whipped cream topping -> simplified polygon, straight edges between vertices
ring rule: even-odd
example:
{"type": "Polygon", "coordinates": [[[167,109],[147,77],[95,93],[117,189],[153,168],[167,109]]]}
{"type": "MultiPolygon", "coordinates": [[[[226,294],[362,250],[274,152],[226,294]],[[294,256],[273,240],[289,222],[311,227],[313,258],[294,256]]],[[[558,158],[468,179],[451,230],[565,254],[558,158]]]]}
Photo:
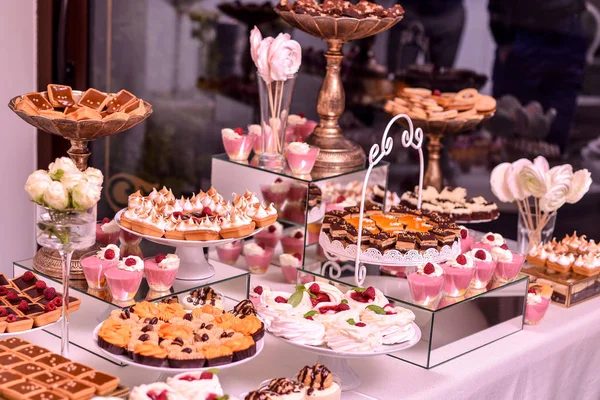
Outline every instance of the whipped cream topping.
{"type": "Polygon", "coordinates": [[[302,315],[284,313],[274,318],[269,327],[270,332],[278,336],[283,337],[295,343],[316,346],[324,345],[325,327],[322,323],[315,320],[310,320],[303,317],[302,315]]]}
{"type": "Polygon", "coordinates": [[[298,268],[300,265],[300,260],[292,255],[290,254],[284,253],[279,256],[279,262],[281,266],[298,268]]]}
{"type": "Polygon", "coordinates": [[[242,135],[240,135],[236,132],[233,130],[229,128],[225,128],[221,130],[222,136],[224,139],[233,140],[241,139],[242,137],[242,135]]]}
{"type": "MultiPolygon", "coordinates": [[[[256,286],[251,288],[253,289],[251,290],[249,296],[251,297],[258,298],[262,295],[257,294],[255,290],[256,286]]],[[[262,285],[260,285],[264,293],[266,291],[271,291],[270,287],[262,285]]]]}
{"type": "Polygon", "coordinates": [[[488,233],[484,235],[481,239],[481,243],[499,247],[500,246],[506,242],[502,236],[502,235],[496,233],[488,232],[488,233]]]}
{"type": "Polygon", "coordinates": [[[306,118],[295,114],[290,114],[287,119],[287,123],[291,126],[302,125],[306,124],[307,120],[306,118]]]}
{"type": "Polygon", "coordinates": [[[469,253],[472,258],[476,261],[480,261],[489,262],[493,261],[493,257],[492,257],[491,253],[484,249],[480,248],[472,249],[469,253]],[[481,258],[477,257],[476,254],[479,254],[481,257],[481,251],[485,255],[481,258]]]}
{"type": "Polygon", "coordinates": [[[153,399],[147,394],[150,393],[159,394],[166,391],[167,399],[172,400],[181,400],[185,399],[168,384],[163,382],[153,382],[155,383],[146,384],[137,386],[132,389],[128,399],[133,400],[149,400],[153,399]]]}
{"type": "Polygon", "coordinates": [[[106,245],[108,246],[102,248],[97,252],[96,257],[100,259],[100,260],[115,261],[119,260],[120,256],[120,251],[119,247],[113,244],[106,245]],[[114,256],[112,259],[108,260],[105,258],[105,254],[106,250],[113,250],[114,252],[114,256]]]}
{"type": "Polygon", "coordinates": [[[299,154],[306,154],[310,151],[310,147],[307,143],[301,142],[291,142],[288,146],[288,151],[292,153],[299,154]]]}
{"type": "Polygon", "coordinates": [[[178,393],[185,398],[203,399],[210,394],[213,393],[219,396],[223,396],[223,390],[218,377],[214,373],[211,379],[200,379],[202,371],[196,372],[188,372],[176,375],[171,378],[167,378],[167,384],[173,388],[178,393]],[[190,376],[197,378],[196,380],[179,379],[190,376]]]}
{"type": "Polygon", "coordinates": [[[217,246],[222,249],[232,250],[233,249],[239,245],[239,241],[234,241],[221,245],[217,246]]]}
{"type": "Polygon", "coordinates": [[[119,262],[117,266],[120,269],[132,272],[139,272],[143,271],[144,267],[144,265],[143,261],[140,257],[136,256],[128,256],[128,257],[121,260],[119,262]],[[131,260],[132,258],[135,262],[135,264],[131,265],[126,264],[127,260],[131,260]]]}
{"type": "Polygon", "coordinates": [[[269,328],[273,320],[285,312],[289,316],[293,314],[300,316],[302,316],[313,307],[312,306],[309,295],[304,291],[300,304],[296,307],[286,302],[282,303],[275,301],[276,298],[281,297],[287,300],[293,294],[285,292],[264,290],[261,296],[257,310],[266,327],[269,328]]]}
{"type": "Polygon", "coordinates": [[[165,259],[158,263],[159,268],[164,269],[174,269],[179,267],[180,262],[180,258],[175,254],[174,254],[168,253],[170,254],[167,254],[165,259]]]}
{"type": "Polygon", "coordinates": [[[272,226],[276,229],[275,230],[274,232],[270,232],[270,226],[266,228],[265,227],[265,232],[278,236],[282,236],[281,235],[283,231],[283,225],[278,222],[276,222],[271,225],[272,226]]]}
{"type": "Polygon", "coordinates": [[[473,268],[474,266],[474,261],[472,257],[469,253],[465,253],[461,255],[466,259],[466,263],[464,265],[459,263],[456,259],[451,259],[447,261],[446,262],[446,266],[454,268],[473,268]]]}
{"type": "Polygon", "coordinates": [[[508,262],[512,261],[513,257],[513,255],[511,251],[506,249],[502,249],[501,247],[493,247],[491,250],[491,254],[494,260],[501,262],[508,262]]]}
{"type": "Polygon", "coordinates": [[[543,244],[540,243],[532,248],[529,252],[529,256],[533,257],[538,258],[541,260],[546,260],[548,257],[548,255],[543,244]]]}
{"type": "Polygon", "coordinates": [[[425,274],[424,269],[426,264],[423,264],[418,266],[416,271],[419,275],[423,275],[433,277],[440,277],[443,273],[443,269],[439,264],[435,263],[431,263],[434,267],[435,271],[430,274],[425,274]]]}
{"type": "Polygon", "coordinates": [[[542,297],[540,294],[528,293],[527,296],[527,304],[531,304],[533,305],[540,304],[542,301],[542,297]]]}
{"type": "Polygon", "coordinates": [[[111,234],[120,232],[120,230],[119,226],[115,220],[114,219],[109,222],[101,225],[101,229],[103,233],[111,234]]]}
{"type": "Polygon", "coordinates": [[[253,125],[248,125],[247,130],[248,128],[248,133],[251,134],[259,136],[263,135],[262,134],[262,128],[260,125],[256,124],[251,124],[253,125]]]}
{"type": "Polygon", "coordinates": [[[286,193],[289,191],[290,185],[288,182],[282,181],[280,182],[275,182],[269,185],[269,190],[274,193],[286,193]]]}
{"type": "Polygon", "coordinates": [[[244,247],[244,255],[257,256],[259,256],[265,254],[265,250],[255,243],[253,242],[251,243],[247,243],[244,247]]]}
{"type": "Polygon", "coordinates": [[[463,230],[467,232],[467,238],[470,237],[470,233],[468,228],[462,225],[459,225],[458,227],[460,232],[462,233],[463,230]]]}
{"type": "Polygon", "coordinates": [[[304,229],[302,228],[295,228],[291,230],[290,230],[288,234],[289,237],[295,238],[296,234],[300,233],[303,236],[297,240],[301,240],[304,236],[304,229]]]}
{"type": "Polygon", "coordinates": [[[333,329],[326,331],[325,340],[327,344],[332,350],[342,352],[369,352],[382,346],[382,336],[378,329],[375,325],[366,324],[364,326],[351,325],[347,322],[338,329],[333,329]]]}

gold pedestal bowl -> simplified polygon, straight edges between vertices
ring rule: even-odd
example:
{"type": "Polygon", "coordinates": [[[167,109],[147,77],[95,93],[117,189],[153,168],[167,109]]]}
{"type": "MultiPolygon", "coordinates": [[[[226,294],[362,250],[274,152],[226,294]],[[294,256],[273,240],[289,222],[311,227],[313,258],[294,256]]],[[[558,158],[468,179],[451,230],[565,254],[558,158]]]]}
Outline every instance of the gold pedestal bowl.
{"type": "Polygon", "coordinates": [[[320,122],[313,133],[308,139],[309,144],[317,146],[321,149],[311,175],[318,177],[333,175],[358,169],[364,166],[366,158],[363,149],[355,143],[343,137],[338,121],[345,108],[345,94],[340,73],[343,56],[342,49],[343,43],[372,36],[387,30],[397,24],[403,18],[370,18],[360,19],[344,17],[338,18],[327,16],[312,16],[305,14],[298,14],[287,11],[276,10],[283,20],[292,26],[325,41],[329,47],[324,55],[326,59],[326,74],[319,92],[317,106],[317,111],[320,117],[320,122]]]}

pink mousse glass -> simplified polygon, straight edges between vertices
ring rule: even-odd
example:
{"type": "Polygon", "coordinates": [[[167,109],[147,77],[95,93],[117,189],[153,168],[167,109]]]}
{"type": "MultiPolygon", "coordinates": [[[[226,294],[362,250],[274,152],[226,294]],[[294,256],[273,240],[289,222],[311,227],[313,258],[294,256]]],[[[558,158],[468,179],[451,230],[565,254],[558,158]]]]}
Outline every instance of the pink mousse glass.
{"type": "Polygon", "coordinates": [[[139,245],[142,239],[140,236],[130,233],[124,230],[121,230],[119,238],[121,243],[120,244],[120,253],[122,258],[125,258],[129,256],[137,256],[143,259],[143,253],[139,245]]]}
{"type": "Polygon", "coordinates": [[[302,264],[301,255],[300,256],[300,260],[294,256],[290,256],[294,259],[289,258],[289,255],[281,255],[279,259],[280,265],[284,278],[287,283],[296,283],[298,274],[297,272],[299,268],[301,268],[302,264]]]}
{"type": "Polygon", "coordinates": [[[260,185],[262,195],[265,203],[274,203],[275,208],[280,208],[286,199],[289,191],[290,185],[291,184],[280,181],[273,184],[260,185]]]}
{"type": "Polygon", "coordinates": [[[106,280],[111,293],[114,300],[121,301],[128,301],[134,298],[138,290],[142,280],[143,274],[144,276],[143,270],[139,271],[129,271],[116,267],[115,268],[111,268],[105,271],[106,280]]]}
{"type": "Polygon", "coordinates": [[[255,274],[265,274],[269,267],[272,259],[273,253],[273,249],[266,247],[263,254],[256,255],[246,254],[244,255],[248,268],[249,272],[255,274]]]}
{"type": "Polygon", "coordinates": [[[482,261],[474,258],[474,263],[475,269],[471,283],[471,287],[475,289],[482,289],[486,287],[489,282],[492,278],[496,267],[496,261],[482,261]]]}
{"type": "Polygon", "coordinates": [[[110,260],[103,260],[97,257],[95,251],[83,257],[80,262],[89,288],[94,289],[101,289],[107,286],[106,285],[105,272],[109,269],[116,267],[118,263],[118,259],[110,260]]]}
{"type": "Polygon", "coordinates": [[[512,253],[513,257],[511,262],[503,261],[498,260],[495,271],[495,276],[498,281],[505,282],[511,282],[516,278],[520,271],[523,265],[525,258],[523,255],[516,253],[512,253]]]}
{"type": "Polygon", "coordinates": [[[178,270],[178,267],[165,269],[160,267],[156,262],[155,257],[149,257],[144,260],[144,273],[150,289],[157,292],[165,292],[169,291],[175,281],[178,270]]]}
{"type": "Polygon", "coordinates": [[[269,248],[275,248],[280,239],[280,234],[277,230],[273,231],[274,232],[269,231],[269,226],[262,231],[256,234],[254,237],[255,242],[259,245],[263,245],[269,248]]]}
{"type": "Polygon", "coordinates": [[[310,146],[308,153],[297,153],[293,151],[288,150],[286,153],[286,157],[288,165],[293,173],[298,175],[309,174],[312,170],[320,150],[318,147],[310,146]]]}
{"type": "Polygon", "coordinates": [[[528,325],[536,325],[542,320],[546,313],[549,307],[550,303],[550,299],[546,297],[542,297],[541,303],[534,304],[529,301],[527,301],[525,313],[525,317],[524,322],[528,325]]]}
{"type": "Polygon", "coordinates": [[[226,264],[231,265],[235,265],[238,259],[241,254],[243,247],[242,241],[235,241],[228,244],[216,247],[218,257],[220,261],[226,264]]]}
{"type": "Polygon", "coordinates": [[[112,233],[105,233],[101,227],[105,224],[103,221],[99,221],[96,226],[96,240],[100,245],[104,247],[110,244],[116,244],[119,238],[120,233],[119,231],[112,233]]]}
{"type": "Polygon", "coordinates": [[[446,296],[451,297],[459,297],[464,295],[469,287],[475,270],[475,267],[467,268],[454,267],[445,263],[441,265],[445,272],[444,291],[446,296]]]}
{"type": "Polygon", "coordinates": [[[415,269],[409,272],[407,279],[411,295],[414,302],[419,305],[428,306],[434,305],[440,296],[445,280],[444,273],[440,276],[420,274],[415,269]]]}
{"type": "Polygon", "coordinates": [[[296,126],[295,129],[296,136],[302,139],[304,139],[313,133],[314,129],[317,127],[318,123],[315,121],[311,120],[307,120],[306,124],[296,126]]]}
{"type": "Polygon", "coordinates": [[[230,159],[236,161],[247,161],[256,139],[258,135],[240,135],[241,137],[234,139],[230,139],[223,136],[222,138],[224,147],[227,154],[230,159]]]}
{"type": "Polygon", "coordinates": [[[304,237],[298,238],[287,236],[285,236],[280,239],[283,249],[283,253],[293,254],[298,253],[303,255],[304,249],[304,237]]]}

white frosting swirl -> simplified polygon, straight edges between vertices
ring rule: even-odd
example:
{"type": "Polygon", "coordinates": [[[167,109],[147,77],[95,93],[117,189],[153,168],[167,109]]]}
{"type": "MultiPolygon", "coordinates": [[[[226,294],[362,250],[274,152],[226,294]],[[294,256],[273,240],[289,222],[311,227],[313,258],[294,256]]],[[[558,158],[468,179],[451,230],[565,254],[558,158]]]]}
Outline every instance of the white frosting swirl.
{"type": "Polygon", "coordinates": [[[129,256],[129,257],[122,259],[118,264],[118,268],[124,270],[132,272],[139,272],[143,271],[144,267],[144,265],[143,261],[140,257],[136,256],[129,256]],[[135,265],[128,265],[127,266],[126,261],[132,259],[135,261],[135,265]]]}
{"type": "Polygon", "coordinates": [[[481,239],[481,243],[499,247],[500,246],[505,243],[505,241],[501,234],[489,232],[488,233],[484,235],[481,239]],[[491,241],[488,237],[488,236],[492,236],[493,238],[491,241]]]}
{"type": "Polygon", "coordinates": [[[464,257],[466,261],[464,265],[459,263],[456,259],[451,259],[447,261],[446,262],[446,266],[456,268],[473,268],[474,266],[474,261],[472,257],[469,253],[465,253],[461,255],[464,256],[464,257]]]}
{"type": "Polygon", "coordinates": [[[180,258],[175,254],[167,254],[165,259],[158,263],[158,266],[162,269],[174,269],[179,267],[180,262],[180,258]]]}
{"type": "Polygon", "coordinates": [[[168,400],[183,400],[187,399],[177,392],[169,384],[162,382],[155,382],[146,385],[142,385],[134,387],[131,392],[129,396],[129,400],[149,400],[152,398],[148,396],[148,393],[153,392],[159,394],[166,391],[168,400]]]}
{"type": "Polygon", "coordinates": [[[281,266],[291,267],[298,268],[300,265],[300,261],[299,259],[290,254],[284,253],[279,256],[279,262],[281,266]]]}
{"type": "Polygon", "coordinates": [[[101,225],[101,228],[102,232],[109,234],[121,232],[119,226],[116,221],[114,219],[109,222],[101,225]]]}
{"type": "Polygon", "coordinates": [[[242,137],[242,135],[240,135],[236,132],[233,130],[229,128],[224,128],[226,129],[222,129],[221,134],[222,132],[222,137],[226,139],[233,140],[241,139],[242,137]]]}
{"type": "Polygon", "coordinates": [[[301,315],[286,312],[281,314],[274,318],[269,327],[269,331],[276,335],[287,339],[295,343],[307,345],[318,346],[324,344],[325,326],[321,323],[315,320],[310,320],[305,318],[301,315]]]}
{"type": "Polygon", "coordinates": [[[185,398],[188,399],[192,398],[197,399],[206,398],[209,394],[213,393],[219,396],[223,396],[223,391],[219,379],[215,373],[211,379],[199,379],[203,371],[199,371],[197,372],[189,372],[176,375],[171,378],[167,378],[167,384],[185,398]],[[189,381],[178,379],[187,376],[195,376],[198,380],[189,381]]]}
{"type": "Polygon", "coordinates": [[[306,154],[310,151],[310,147],[307,143],[301,142],[293,142],[288,145],[288,151],[293,153],[300,154],[306,154]]]}
{"type": "Polygon", "coordinates": [[[382,336],[380,330],[374,325],[358,326],[345,323],[338,329],[334,329],[326,331],[325,339],[327,344],[332,350],[342,352],[369,352],[382,346],[382,336]]]}
{"type": "Polygon", "coordinates": [[[300,303],[297,307],[293,307],[290,303],[279,303],[274,300],[280,296],[287,300],[293,294],[280,291],[274,291],[264,290],[261,296],[257,311],[268,328],[274,319],[285,312],[289,315],[293,313],[297,315],[302,316],[313,307],[309,296],[306,292],[304,292],[300,303]]]}
{"type": "Polygon", "coordinates": [[[493,261],[493,257],[492,257],[491,253],[484,249],[480,248],[477,248],[470,251],[469,254],[474,260],[478,261],[482,261],[489,262],[493,261]],[[481,252],[485,253],[483,259],[476,257],[477,252],[481,252]]]}
{"type": "Polygon", "coordinates": [[[541,303],[542,299],[542,297],[540,294],[528,293],[527,296],[527,304],[530,304],[535,305],[541,303]]]}
{"type": "Polygon", "coordinates": [[[491,250],[491,254],[493,258],[497,261],[502,262],[508,262],[512,261],[513,257],[513,255],[511,251],[507,249],[503,249],[500,247],[493,247],[491,250]]]}
{"type": "Polygon", "coordinates": [[[395,314],[378,314],[367,308],[361,311],[360,316],[360,320],[365,323],[377,326],[380,330],[383,337],[383,344],[394,344],[412,338],[415,332],[412,326],[415,316],[413,312],[407,309],[400,307],[387,306],[383,308],[387,312],[395,312],[395,314]]]}
{"type": "Polygon", "coordinates": [[[426,264],[419,265],[417,268],[416,272],[420,275],[422,275],[434,277],[440,277],[443,273],[443,269],[439,264],[435,263],[431,263],[434,267],[434,272],[430,274],[425,274],[424,269],[426,264]]]}
{"type": "Polygon", "coordinates": [[[101,260],[106,260],[105,255],[106,250],[113,250],[114,252],[114,257],[107,261],[114,261],[119,260],[120,256],[120,251],[119,247],[113,244],[110,244],[105,247],[101,248],[97,253],[96,256],[101,260]]]}
{"type": "Polygon", "coordinates": [[[265,250],[255,243],[251,242],[244,245],[244,255],[248,255],[255,256],[263,255],[265,252],[265,250]]]}
{"type": "Polygon", "coordinates": [[[301,117],[300,115],[292,114],[290,114],[287,119],[287,123],[291,126],[302,125],[306,124],[307,120],[305,117],[301,117]]]}

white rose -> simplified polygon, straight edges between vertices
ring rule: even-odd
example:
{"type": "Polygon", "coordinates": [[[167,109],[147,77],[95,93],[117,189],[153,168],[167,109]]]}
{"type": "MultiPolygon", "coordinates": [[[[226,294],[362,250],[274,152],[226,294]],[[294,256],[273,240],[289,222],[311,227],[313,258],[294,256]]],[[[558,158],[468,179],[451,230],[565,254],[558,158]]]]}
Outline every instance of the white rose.
{"type": "Polygon", "coordinates": [[[252,59],[257,66],[258,68],[257,57],[258,53],[258,49],[263,39],[260,31],[256,26],[251,30],[249,41],[250,39],[250,45],[251,55],[252,59]]]}
{"type": "Polygon", "coordinates": [[[273,81],[284,81],[296,74],[298,72],[301,62],[301,47],[298,42],[290,39],[290,34],[280,33],[270,46],[268,55],[270,72],[270,76],[273,81]]]}
{"type": "Polygon", "coordinates": [[[261,41],[259,48],[258,46],[256,64],[258,72],[262,79],[268,84],[271,82],[270,74],[269,69],[269,58],[268,60],[269,50],[270,46],[274,39],[271,37],[267,37],[261,41]]]}
{"type": "Polygon", "coordinates": [[[510,163],[501,163],[495,167],[492,171],[490,178],[490,183],[492,191],[497,198],[501,201],[507,203],[514,202],[515,199],[512,194],[508,187],[507,182],[507,172],[511,165],[510,163]]]}
{"type": "Polygon", "coordinates": [[[533,164],[531,161],[523,158],[516,161],[512,163],[511,167],[507,171],[506,178],[509,189],[513,196],[517,200],[523,200],[532,194],[522,185],[520,181],[519,176],[521,172],[525,166],[532,166],[533,164]]]}
{"type": "Polygon", "coordinates": [[[87,181],[83,181],[74,187],[72,194],[73,205],[76,209],[83,210],[93,207],[100,199],[101,195],[101,189],[99,186],[87,181]]]}
{"type": "Polygon", "coordinates": [[[520,184],[527,191],[532,195],[537,198],[543,197],[546,193],[548,189],[548,185],[547,180],[548,175],[542,170],[538,169],[536,165],[532,164],[533,165],[526,165],[521,171],[519,175],[520,184]]]}
{"type": "Polygon", "coordinates": [[[53,181],[48,187],[45,191],[43,195],[43,199],[46,205],[51,208],[58,210],[63,210],[68,208],[69,204],[69,194],[67,190],[60,181],[53,181]]]}
{"type": "Polygon", "coordinates": [[[571,165],[565,165],[553,167],[548,173],[549,177],[548,184],[548,190],[544,197],[540,199],[540,206],[543,212],[549,213],[555,211],[563,205],[566,201],[567,196],[571,190],[573,178],[573,174],[571,165]]]}
{"type": "Polygon", "coordinates": [[[47,171],[43,170],[37,170],[29,176],[26,182],[25,187],[26,192],[28,193],[32,200],[39,204],[41,204],[43,200],[43,196],[45,191],[49,187],[52,182],[52,180],[47,171]]]}
{"type": "Polygon", "coordinates": [[[566,202],[572,204],[576,203],[588,192],[592,182],[591,176],[590,172],[586,169],[582,169],[574,173],[573,177],[571,190],[567,196],[566,202]]]}
{"type": "Polygon", "coordinates": [[[90,183],[98,185],[98,186],[102,186],[103,180],[103,175],[101,171],[97,169],[92,167],[88,167],[84,172],[85,176],[90,183]]]}
{"type": "Polygon", "coordinates": [[[68,171],[79,170],[74,163],[70,158],[66,157],[62,157],[58,158],[54,162],[49,165],[49,171],[50,177],[54,180],[60,180],[63,174],[68,171]]]}
{"type": "Polygon", "coordinates": [[[82,181],[85,180],[85,175],[78,170],[72,170],[68,171],[65,171],[60,179],[60,181],[63,185],[68,191],[72,191],[75,186],[82,181]]]}

